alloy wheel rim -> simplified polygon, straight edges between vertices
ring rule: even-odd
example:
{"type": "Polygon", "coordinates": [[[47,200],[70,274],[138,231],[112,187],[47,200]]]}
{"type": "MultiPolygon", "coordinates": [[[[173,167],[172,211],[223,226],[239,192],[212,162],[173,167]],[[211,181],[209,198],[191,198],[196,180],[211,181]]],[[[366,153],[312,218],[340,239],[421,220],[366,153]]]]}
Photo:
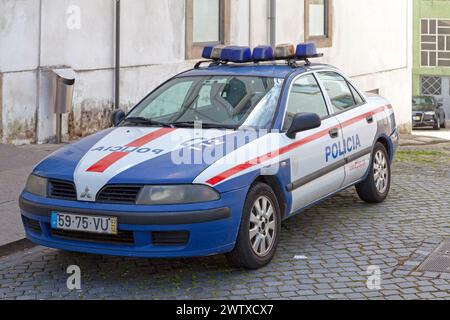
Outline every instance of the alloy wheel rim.
{"type": "Polygon", "coordinates": [[[375,155],[373,168],[374,178],[375,185],[378,192],[382,194],[385,193],[388,187],[389,174],[388,165],[386,157],[382,151],[378,151],[375,155]]]}
{"type": "Polygon", "coordinates": [[[276,233],[276,217],[272,201],[267,196],[260,196],[255,202],[251,210],[250,215],[249,235],[250,241],[253,251],[257,256],[262,257],[266,256],[271,250],[274,244],[276,233]]]}

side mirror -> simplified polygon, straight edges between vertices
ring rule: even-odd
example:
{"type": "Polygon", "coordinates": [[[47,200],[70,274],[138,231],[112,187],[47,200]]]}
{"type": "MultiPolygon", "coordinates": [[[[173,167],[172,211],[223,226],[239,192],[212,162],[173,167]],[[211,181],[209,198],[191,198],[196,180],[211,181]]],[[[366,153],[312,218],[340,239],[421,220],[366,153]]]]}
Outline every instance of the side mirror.
{"type": "Polygon", "coordinates": [[[119,109],[113,112],[111,116],[111,122],[113,126],[117,126],[125,117],[125,112],[119,109]]]}
{"type": "Polygon", "coordinates": [[[439,108],[443,106],[443,104],[441,103],[437,103],[437,107],[439,108]]]}
{"type": "Polygon", "coordinates": [[[297,133],[317,128],[321,126],[321,120],[319,116],[317,114],[313,113],[299,113],[295,115],[290,128],[288,130],[286,134],[289,138],[294,139],[295,139],[297,133]]]}

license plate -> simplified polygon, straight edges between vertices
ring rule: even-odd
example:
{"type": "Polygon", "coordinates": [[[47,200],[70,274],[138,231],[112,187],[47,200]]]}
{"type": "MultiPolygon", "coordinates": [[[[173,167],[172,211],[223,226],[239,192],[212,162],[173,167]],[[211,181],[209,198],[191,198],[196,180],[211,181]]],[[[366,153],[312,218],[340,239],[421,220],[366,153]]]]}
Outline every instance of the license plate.
{"type": "Polygon", "coordinates": [[[417,116],[413,117],[413,120],[416,121],[420,121],[421,119],[421,117],[417,116]]]}
{"type": "Polygon", "coordinates": [[[106,234],[112,234],[117,235],[117,217],[112,217],[88,216],[84,215],[72,214],[56,212],[51,212],[51,227],[54,229],[60,229],[64,230],[85,232],[89,233],[106,234]]]}

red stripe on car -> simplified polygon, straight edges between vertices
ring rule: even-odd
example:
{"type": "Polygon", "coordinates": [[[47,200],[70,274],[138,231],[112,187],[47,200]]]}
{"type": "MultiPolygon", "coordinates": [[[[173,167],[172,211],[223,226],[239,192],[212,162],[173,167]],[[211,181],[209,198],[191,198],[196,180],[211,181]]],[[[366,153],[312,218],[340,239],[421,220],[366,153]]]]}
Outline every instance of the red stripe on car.
{"type": "MultiPolygon", "coordinates": [[[[87,172],[102,173],[106,171],[109,167],[129,154],[129,152],[113,152],[100,160],[85,171],[87,172]]],[[[173,128],[161,128],[142,137],[137,139],[126,145],[126,147],[133,147],[137,148],[141,147],[154,140],[170,133],[177,129],[173,128]]]]}
{"type": "MultiPolygon", "coordinates": [[[[280,155],[282,155],[308,143],[328,135],[330,130],[335,127],[330,127],[312,135],[288,145],[276,151],[268,153],[246,162],[238,165],[221,173],[206,181],[206,183],[213,186],[235,175],[240,172],[267,161],[280,155]]],[[[363,120],[369,117],[384,111],[385,108],[392,109],[391,104],[386,106],[380,107],[370,112],[368,112],[348,120],[342,123],[341,126],[342,128],[346,127],[363,120]]]]}

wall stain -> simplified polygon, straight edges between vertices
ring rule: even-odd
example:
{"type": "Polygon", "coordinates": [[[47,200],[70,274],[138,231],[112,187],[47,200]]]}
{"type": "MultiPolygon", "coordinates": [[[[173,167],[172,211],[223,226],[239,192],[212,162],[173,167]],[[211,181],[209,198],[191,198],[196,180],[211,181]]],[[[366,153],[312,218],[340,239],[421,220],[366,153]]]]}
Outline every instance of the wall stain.
{"type": "Polygon", "coordinates": [[[69,115],[68,121],[69,137],[71,140],[81,138],[105,129],[111,126],[110,118],[113,108],[113,101],[99,102],[92,99],[87,99],[82,101],[80,105],[75,105],[72,112],[69,115]]]}
{"type": "Polygon", "coordinates": [[[23,121],[15,119],[13,122],[9,122],[7,128],[6,132],[8,133],[6,139],[6,143],[13,143],[16,141],[30,140],[34,140],[35,136],[35,121],[34,117],[27,120],[23,121]]]}

